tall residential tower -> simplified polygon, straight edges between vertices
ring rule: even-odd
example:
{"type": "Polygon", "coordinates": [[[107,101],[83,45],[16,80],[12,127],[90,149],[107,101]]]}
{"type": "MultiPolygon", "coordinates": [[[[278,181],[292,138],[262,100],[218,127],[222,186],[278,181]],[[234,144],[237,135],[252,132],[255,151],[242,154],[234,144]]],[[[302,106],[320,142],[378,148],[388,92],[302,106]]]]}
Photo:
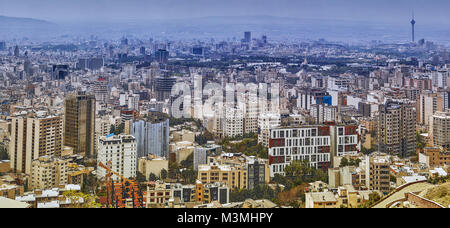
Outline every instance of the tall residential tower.
{"type": "Polygon", "coordinates": [[[84,92],[78,92],[78,94],[72,94],[67,97],[65,101],[65,118],[64,141],[64,145],[67,146],[72,147],[75,154],[79,154],[90,157],[94,155],[94,138],[95,124],[95,99],[94,95],[89,95],[84,92]]]}

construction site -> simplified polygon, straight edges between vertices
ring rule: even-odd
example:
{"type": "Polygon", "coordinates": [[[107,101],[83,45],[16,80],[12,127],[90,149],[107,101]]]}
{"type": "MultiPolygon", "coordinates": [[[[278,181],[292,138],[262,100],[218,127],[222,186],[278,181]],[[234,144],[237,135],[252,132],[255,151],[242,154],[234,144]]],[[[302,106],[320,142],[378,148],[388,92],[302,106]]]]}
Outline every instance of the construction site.
{"type": "Polygon", "coordinates": [[[99,163],[99,166],[106,170],[107,172],[105,184],[103,190],[106,195],[106,199],[102,204],[104,208],[145,208],[145,203],[143,197],[144,193],[140,190],[139,185],[136,180],[129,179],[124,177],[118,173],[113,171],[107,166],[102,163],[99,163]],[[111,177],[114,175],[118,176],[121,179],[118,181],[114,181],[111,177]]]}

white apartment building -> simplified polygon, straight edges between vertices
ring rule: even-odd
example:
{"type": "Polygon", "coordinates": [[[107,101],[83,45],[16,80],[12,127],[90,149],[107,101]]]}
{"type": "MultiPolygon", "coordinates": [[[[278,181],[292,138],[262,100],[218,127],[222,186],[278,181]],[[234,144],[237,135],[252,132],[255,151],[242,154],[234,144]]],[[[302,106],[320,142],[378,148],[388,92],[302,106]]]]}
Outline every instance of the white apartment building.
{"type": "Polygon", "coordinates": [[[276,174],[284,175],[284,168],[292,162],[297,160],[309,162],[310,166],[321,169],[326,170],[331,166],[332,157],[350,154],[357,154],[357,149],[359,142],[356,130],[357,126],[353,125],[345,126],[323,125],[318,125],[314,126],[304,126],[296,128],[283,128],[279,127],[270,129],[269,150],[269,159],[270,175],[272,178],[276,174]]]}
{"type": "Polygon", "coordinates": [[[281,115],[278,113],[266,113],[259,115],[258,122],[258,127],[260,131],[258,135],[258,143],[260,143],[266,147],[270,146],[269,145],[269,137],[270,129],[281,125],[281,115]]]}
{"type": "MultiPolygon", "coordinates": [[[[98,155],[97,159],[98,165],[100,162],[109,167],[114,171],[118,173],[126,178],[135,178],[137,171],[137,149],[136,140],[133,136],[129,135],[115,135],[108,137],[104,136],[100,137],[98,147],[98,155]]],[[[106,175],[106,170],[98,166],[97,169],[97,178],[104,178],[106,175]]],[[[112,179],[115,180],[119,180],[120,178],[113,174],[112,179]]]]}
{"type": "Polygon", "coordinates": [[[325,122],[333,122],[337,121],[338,115],[338,107],[336,106],[329,106],[322,104],[318,105],[311,105],[310,114],[315,120],[316,124],[321,124],[325,122]]]}
{"type": "Polygon", "coordinates": [[[225,113],[224,130],[224,136],[227,137],[231,137],[242,136],[244,132],[244,118],[243,111],[239,109],[229,109],[227,108],[225,113]]]}
{"type": "Polygon", "coordinates": [[[247,101],[246,104],[245,116],[244,121],[244,133],[248,133],[246,134],[253,133],[257,133],[258,131],[258,121],[259,111],[258,102],[256,101],[247,101]]]}
{"type": "Polygon", "coordinates": [[[94,147],[97,151],[98,147],[98,143],[99,139],[101,136],[105,136],[109,134],[111,129],[112,122],[107,115],[102,118],[96,118],[95,125],[95,136],[94,147]]]}
{"type": "Polygon", "coordinates": [[[433,146],[446,148],[447,150],[450,149],[450,112],[437,112],[432,116],[431,121],[430,128],[430,132],[433,144],[433,146]]]}

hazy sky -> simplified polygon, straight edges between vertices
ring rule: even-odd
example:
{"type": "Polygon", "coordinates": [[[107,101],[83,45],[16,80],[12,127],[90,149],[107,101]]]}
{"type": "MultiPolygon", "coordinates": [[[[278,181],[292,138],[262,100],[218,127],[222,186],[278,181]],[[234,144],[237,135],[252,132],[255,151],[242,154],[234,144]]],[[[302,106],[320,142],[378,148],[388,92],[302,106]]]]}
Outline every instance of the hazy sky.
{"type": "Polygon", "coordinates": [[[164,19],[177,18],[186,18],[212,16],[268,15],[301,18],[335,19],[398,23],[403,23],[410,18],[414,7],[417,21],[424,24],[436,23],[443,24],[450,24],[450,0],[444,0],[0,0],[0,15],[43,19],[55,22],[89,20],[107,21],[164,19]]]}

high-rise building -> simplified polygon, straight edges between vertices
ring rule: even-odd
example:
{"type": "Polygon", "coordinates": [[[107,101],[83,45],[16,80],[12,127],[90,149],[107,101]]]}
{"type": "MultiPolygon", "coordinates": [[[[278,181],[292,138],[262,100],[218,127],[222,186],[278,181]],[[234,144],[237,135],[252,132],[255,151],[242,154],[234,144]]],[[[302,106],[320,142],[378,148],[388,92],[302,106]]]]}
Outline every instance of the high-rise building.
{"type": "Polygon", "coordinates": [[[223,124],[224,124],[223,131],[224,136],[232,138],[238,136],[242,136],[244,133],[244,116],[242,110],[238,109],[231,108],[227,108],[225,112],[225,116],[223,124]]]}
{"type": "Polygon", "coordinates": [[[157,112],[150,112],[146,119],[137,120],[132,123],[131,130],[131,134],[136,138],[137,144],[138,157],[146,157],[151,154],[169,159],[169,119],[165,114],[157,112]]]}
{"type": "Polygon", "coordinates": [[[416,109],[412,103],[397,101],[388,101],[384,104],[379,105],[379,111],[377,127],[378,147],[378,151],[385,153],[399,155],[403,157],[416,153],[416,109]]]}
{"type": "Polygon", "coordinates": [[[65,101],[65,118],[64,141],[64,145],[73,148],[75,154],[79,154],[90,157],[94,155],[95,124],[95,98],[93,95],[89,95],[84,92],[79,92],[76,94],[70,94],[65,101]]]}
{"type": "Polygon", "coordinates": [[[322,104],[313,104],[315,105],[311,105],[310,111],[310,115],[315,119],[315,123],[318,124],[322,124],[325,122],[336,122],[338,118],[338,106],[329,106],[322,104]]]}
{"type": "Polygon", "coordinates": [[[2,41],[0,41],[0,51],[5,51],[6,49],[6,42],[2,41]]]}
{"type": "Polygon", "coordinates": [[[11,160],[10,165],[11,170],[16,173],[22,173],[31,174],[31,165],[32,161],[46,155],[60,157],[62,151],[63,121],[61,116],[48,116],[44,113],[40,112],[38,113],[30,113],[27,115],[16,116],[11,118],[11,134],[9,148],[11,160]]]}
{"type": "Polygon", "coordinates": [[[192,54],[195,55],[200,55],[200,56],[204,54],[204,48],[202,47],[193,47],[192,50],[192,54]]]}
{"type": "Polygon", "coordinates": [[[176,78],[168,76],[168,72],[164,72],[163,75],[164,76],[156,77],[155,80],[155,85],[154,83],[157,100],[158,101],[163,101],[166,99],[170,98],[172,88],[176,82],[176,78]]]}
{"type": "Polygon", "coordinates": [[[52,80],[64,80],[69,74],[69,65],[53,65],[52,68],[52,80]]]}
{"type": "Polygon", "coordinates": [[[121,45],[125,45],[125,46],[129,44],[129,40],[128,39],[124,37],[121,41],[121,45]]]}
{"type": "Polygon", "coordinates": [[[251,42],[251,33],[252,32],[248,31],[244,33],[244,40],[243,41],[247,43],[251,42]]]}
{"type": "Polygon", "coordinates": [[[103,57],[94,57],[96,58],[91,58],[89,59],[87,67],[91,70],[96,70],[101,69],[104,65],[104,61],[103,57]]]}
{"type": "MultiPolygon", "coordinates": [[[[137,173],[137,149],[136,140],[133,136],[129,135],[115,135],[111,136],[104,136],[100,137],[98,145],[98,151],[97,162],[109,166],[110,169],[118,173],[126,178],[135,178],[137,173]]],[[[104,178],[106,175],[106,170],[102,168],[98,167],[97,170],[97,178],[104,178]]],[[[114,180],[119,180],[120,177],[113,175],[112,178],[114,180]]]]}
{"type": "Polygon", "coordinates": [[[15,57],[19,57],[20,54],[19,47],[16,45],[14,49],[14,55],[15,57]]]}
{"type": "Polygon", "coordinates": [[[297,102],[297,106],[305,110],[310,110],[312,104],[323,104],[332,105],[332,98],[328,93],[328,92],[322,89],[318,89],[315,88],[311,89],[306,89],[301,91],[298,98],[297,102]]]}
{"type": "Polygon", "coordinates": [[[140,47],[140,53],[141,55],[145,55],[146,53],[146,48],[144,47],[140,47]]]}
{"type": "Polygon", "coordinates": [[[448,151],[450,148],[450,112],[436,112],[432,117],[430,125],[430,131],[433,143],[433,146],[446,148],[448,151]]]}
{"type": "Polygon", "coordinates": [[[258,116],[258,143],[262,144],[263,146],[267,147],[269,146],[270,130],[272,128],[277,127],[281,125],[281,115],[278,113],[264,113],[258,116]]]}
{"type": "Polygon", "coordinates": [[[78,61],[76,65],[77,69],[83,69],[97,70],[104,66],[104,61],[103,57],[96,57],[94,58],[82,58],[78,59],[78,61]]]}
{"type": "Polygon", "coordinates": [[[268,42],[267,41],[267,37],[268,36],[264,35],[262,37],[262,42],[263,44],[267,44],[268,42]]]}
{"type": "Polygon", "coordinates": [[[167,64],[169,55],[169,52],[167,50],[163,49],[158,49],[154,54],[155,59],[158,63],[163,64],[167,64]]]}
{"type": "Polygon", "coordinates": [[[96,101],[103,101],[104,103],[108,103],[109,99],[109,92],[108,81],[107,79],[103,77],[99,77],[94,83],[93,88],[96,101]]]}
{"type": "Polygon", "coordinates": [[[444,111],[444,96],[438,93],[431,93],[427,92],[420,95],[419,100],[417,103],[417,122],[420,124],[428,126],[429,124],[430,118],[435,112],[440,111],[444,111]]]}

